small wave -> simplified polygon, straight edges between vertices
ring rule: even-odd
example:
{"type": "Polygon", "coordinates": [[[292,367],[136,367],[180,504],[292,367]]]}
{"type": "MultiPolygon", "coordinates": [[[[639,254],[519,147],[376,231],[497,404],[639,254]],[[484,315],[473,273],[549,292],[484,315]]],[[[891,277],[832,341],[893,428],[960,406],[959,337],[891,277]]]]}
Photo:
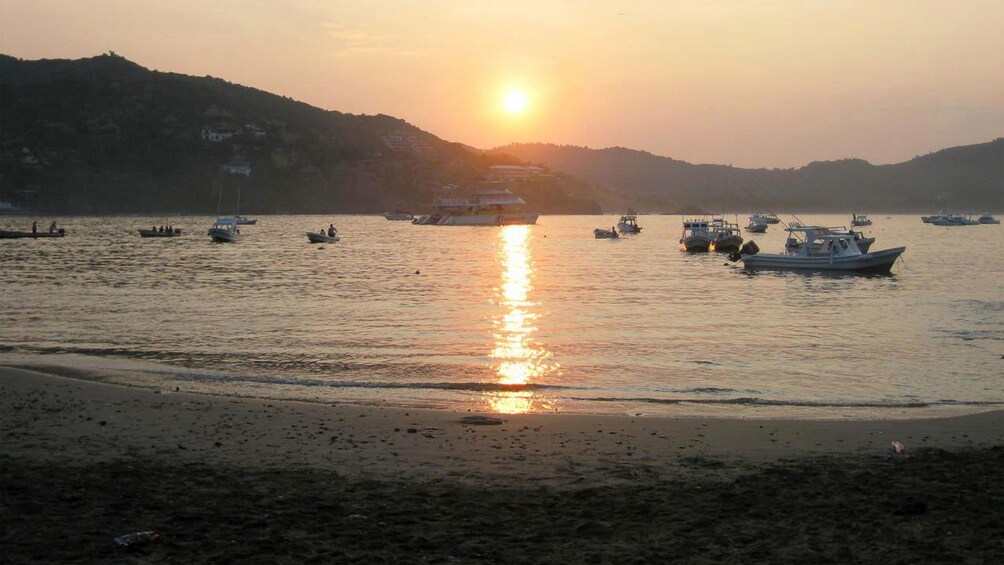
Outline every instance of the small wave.
{"type": "Polygon", "coordinates": [[[684,404],[717,405],[764,406],[822,408],[926,408],[936,406],[1004,406],[1004,401],[966,401],[944,400],[926,402],[918,401],[905,402],[883,401],[870,402],[866,401],[826,401],[766,399],[755,397],[742,397],[722,399],[662,398],[588,397],[576,397],[572,400],[588,402],[635,402],[655,404],[684,404]]]}

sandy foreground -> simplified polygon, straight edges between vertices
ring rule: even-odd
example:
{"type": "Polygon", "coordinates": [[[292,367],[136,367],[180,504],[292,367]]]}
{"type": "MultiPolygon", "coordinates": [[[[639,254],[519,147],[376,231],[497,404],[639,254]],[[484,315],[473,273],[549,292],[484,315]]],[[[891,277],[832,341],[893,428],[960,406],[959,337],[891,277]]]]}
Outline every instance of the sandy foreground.
{"type": "Polygon", "coordinates": [[[125,387],[0,366],[0,562],[457,562],[461,563],[858,562],[1003,562],[1004,556],[1004,410],[943,418],[870,421],[832,421],[484,414],[220,397],[125,387]],[[129,549],[115,548],[114,537],[135,530],[158,530],[159,542],[129,549]],[[891,442],[900,443],[906,451],[895,454],[891,442]]]}

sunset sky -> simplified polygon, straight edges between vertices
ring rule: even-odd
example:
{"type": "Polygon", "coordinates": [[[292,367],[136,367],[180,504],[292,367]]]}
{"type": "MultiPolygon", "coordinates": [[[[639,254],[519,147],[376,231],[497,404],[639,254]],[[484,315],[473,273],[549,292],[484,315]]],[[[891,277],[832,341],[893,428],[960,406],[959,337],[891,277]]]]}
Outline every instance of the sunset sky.
{"type": "Polygon", "coordinates": [[[688,161],[752,167],[792,167],[819,160],[859,157],[875,163],[897,162],[949,146],[985,142],[1004,134],[1004,0],[829,1],[654,0],[614,1],[551,0],[491,2],[446,0],[325,1],[321,0],[0,0],[0,52],[22,58],[83,58],[113,51],[150,69],[216,77],[266,90],[335,111],[397,116],[444,139],[486,148],[513,142],[537,141],[594,147],[625,146],[688,161]]]}

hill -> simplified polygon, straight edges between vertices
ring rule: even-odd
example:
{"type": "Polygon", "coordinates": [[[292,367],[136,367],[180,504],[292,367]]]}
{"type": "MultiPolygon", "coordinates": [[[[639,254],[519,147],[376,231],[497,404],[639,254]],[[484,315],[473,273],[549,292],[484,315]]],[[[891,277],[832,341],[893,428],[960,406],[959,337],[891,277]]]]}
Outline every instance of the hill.
{"type": "Polygon", "coordinates": [[[762,209],[774,211],[860,212],[918,212],[942,209],[979,211],[1004,209],[1004,137],[991,142],[947,149],[897,164],[878,166],[856,159],[812,163],[797,169],[745,169],[722,165],[694,164],[619,147],[602,149],[546,144],[513,144],[492,150],[546,166],[613,190],[618,194],[623,205],[651,211],[705,210],[742,212],[762,209]]]}
{"type": "Polygon", "coordinates": [[[239,184],[243,213],[365,213],[397,208],[425,210],[443,185],[469,186],[500,180],[542,213],[596,213],[604,193],[579,180],[541,168],[527,169],[516,157],[472,151],[461,144],[448,142],[389,115],[354,115],[320,109],[288,98],[214,78],[153,71],[111,53],[87,59],[26,61],[0,54],[0,200],[49,213],[215,213],[222,187],[229,202],[239,184]]]}

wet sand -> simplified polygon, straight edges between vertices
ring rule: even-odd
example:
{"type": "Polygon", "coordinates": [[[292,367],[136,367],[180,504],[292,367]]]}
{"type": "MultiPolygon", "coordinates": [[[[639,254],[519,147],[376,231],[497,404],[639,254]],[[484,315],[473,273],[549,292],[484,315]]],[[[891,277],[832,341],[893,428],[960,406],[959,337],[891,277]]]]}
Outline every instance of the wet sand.
{"type": "Polygon", "coordinates": [[[478,563],[837,562],[1004,562],[1004,411],[947,418],[871,421],[758,420],[557,415],[501,415],[228,398],[118,386],[0,367],[0,561],[5,562],[437,562],[478,563]],[[125,550],[114,548],[114,536],[148,528],[162,533],[159,543],[125,550]],[[893,440],[905,446],[905,453],[893,453],[893,440]]]}

